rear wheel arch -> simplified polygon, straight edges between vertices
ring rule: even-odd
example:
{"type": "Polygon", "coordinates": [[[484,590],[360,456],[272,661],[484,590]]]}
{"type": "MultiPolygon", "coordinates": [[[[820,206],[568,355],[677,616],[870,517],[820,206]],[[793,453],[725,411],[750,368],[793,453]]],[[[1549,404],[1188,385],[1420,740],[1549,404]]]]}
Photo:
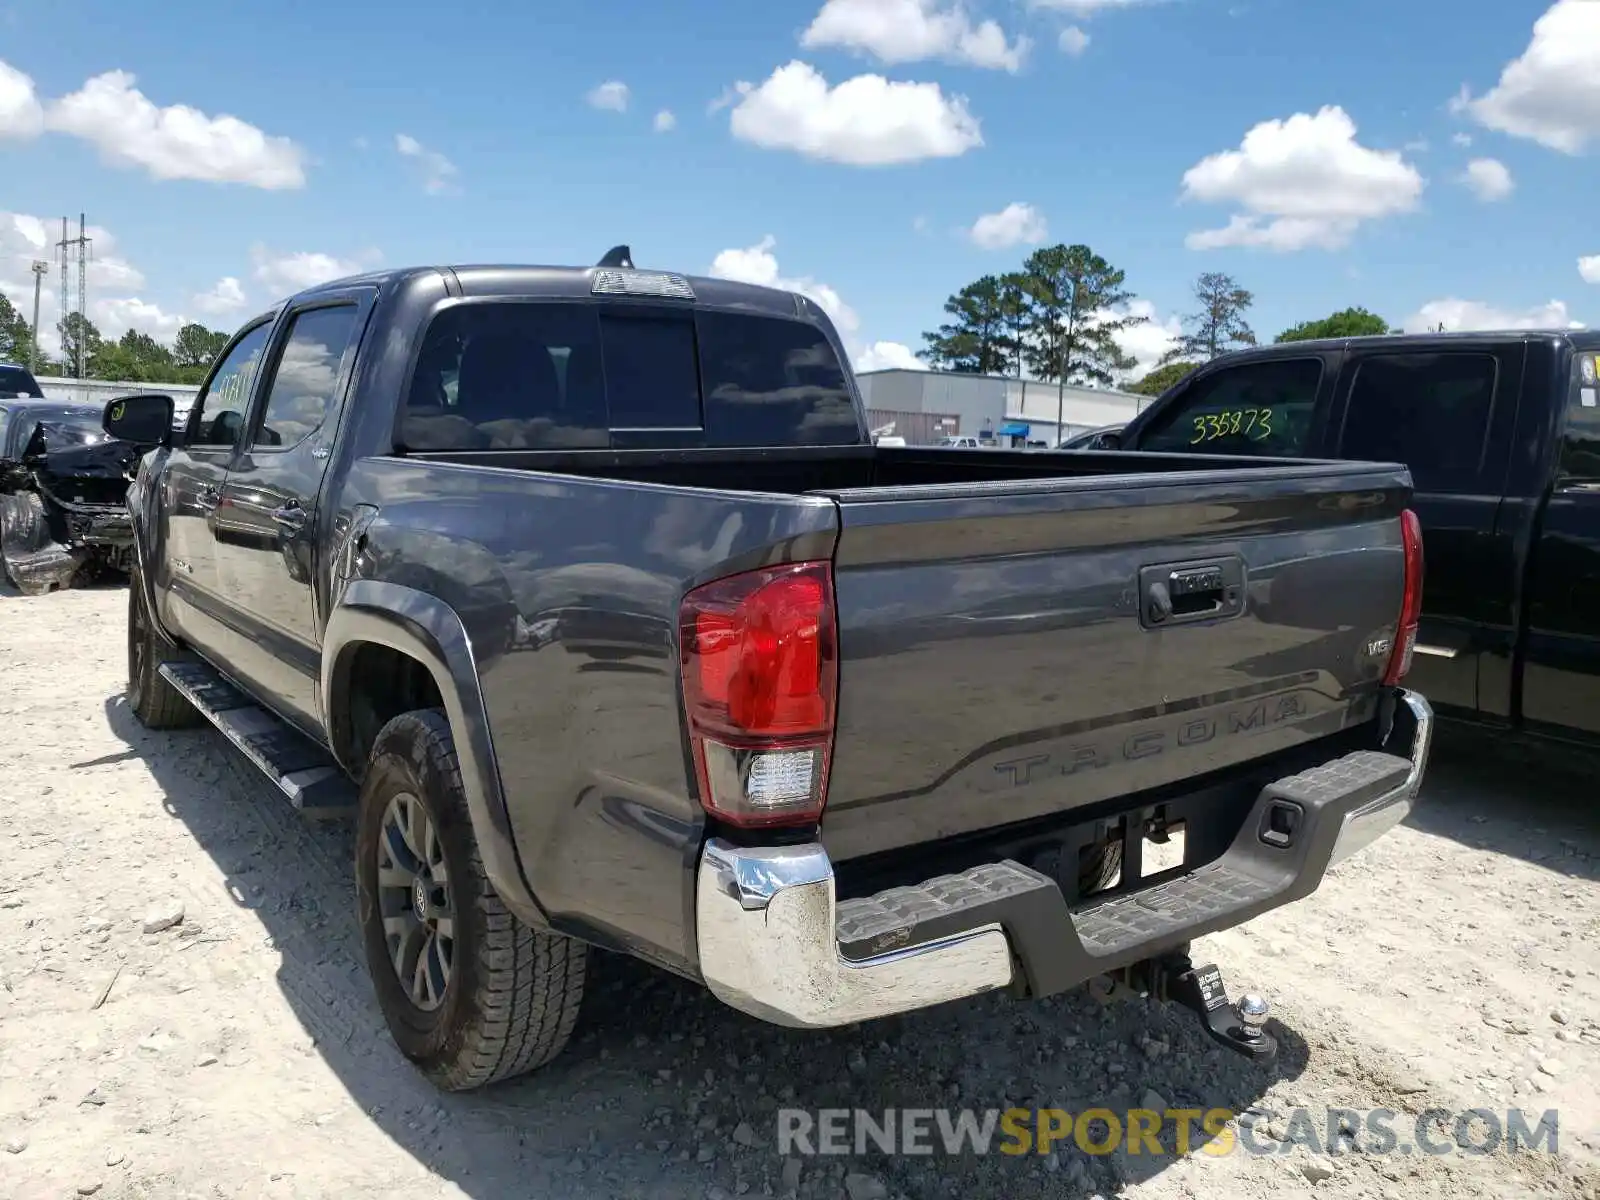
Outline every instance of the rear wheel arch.
{"type": "Polygon", "coordinates": [[[451,729],[474,831],[489,877],[510,911],[527,923],[548,928],[548,919],[535,897],[515,847],[470,639],[459,615],[439,598],[398,584],[360,579],[347,585],[324,630],[321,698],[330,749],[347,772],[360,780],[372,742],[385,723],[402,712],[439,708],[451,729]],[[399,680],[403,696],[372,698],[387,680],[399,680]],[[377,682],[366,677],[367,670],[381,673],[377,682]]]}

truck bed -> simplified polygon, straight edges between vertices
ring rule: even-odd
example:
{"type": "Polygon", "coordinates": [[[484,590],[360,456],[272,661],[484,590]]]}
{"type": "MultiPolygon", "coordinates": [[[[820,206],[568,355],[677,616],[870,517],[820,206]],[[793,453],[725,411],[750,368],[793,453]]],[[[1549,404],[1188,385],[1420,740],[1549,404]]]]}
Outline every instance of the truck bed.
{"type": "Polygon", "coordinates": [[[694,960],[682,938],[693,890],[681,868],[703,837],[708,819],[690,795],[676,651],[678,608],[686,591],[712,578],[782,560],[832,560],[839,626],[839,711],[822,839],[838,864],[1031,823],[1090,819],[1170,787],[1285,755],[1374,719],[1385,656],[1371,647],[1395,632],[1404,576],[1399,518],[1411,494],[1404,468],[1384,465],[1117,453],[947,451],[874,446],[770,451],[478,452],[361,459],[351,466],[348,498],[380,509],[366,536],[381,576],[445,600],[462,616],[474,649],[515,840],[540,903],[559,927],[680,963],[694,960]],[[1198,564],[1226,575],[1230,612],[1151,625],[1142,614],[1141,575],[1198,564]],[[563,915],[583,912],[584,926],[563,926],[563,915]]]}

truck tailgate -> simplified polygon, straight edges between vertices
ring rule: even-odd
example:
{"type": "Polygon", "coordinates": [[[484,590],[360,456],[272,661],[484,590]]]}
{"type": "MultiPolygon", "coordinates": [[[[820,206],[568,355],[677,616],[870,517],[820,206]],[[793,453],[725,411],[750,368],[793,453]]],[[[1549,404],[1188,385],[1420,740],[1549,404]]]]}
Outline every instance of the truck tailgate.
{"type": "Polygon", "coordinates": [[[831,857],[845,859],[1079,809],[1247,762],[1371,719],[1402,602],[1405,557],[1399,516],[1412,495],[1408,473],[1393,465],[1308,463],[1285,466],[828,492],[842,514],[835,569],[840,655],[838,726],[822,835],[831,857]]]}

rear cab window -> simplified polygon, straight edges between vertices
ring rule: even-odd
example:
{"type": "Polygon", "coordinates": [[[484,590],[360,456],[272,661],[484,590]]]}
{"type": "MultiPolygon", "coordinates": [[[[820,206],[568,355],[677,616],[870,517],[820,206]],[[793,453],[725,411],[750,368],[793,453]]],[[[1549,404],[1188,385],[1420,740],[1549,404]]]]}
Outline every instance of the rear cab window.
{"type": "Polygon", "coordinates": [[[458,304],[435,315],[427,330],[401,414],[398,436],[405,448],[416,451],[515,449],[604,449],[618,444],[615,433],[655,431],[676,447],[757,447],[859,444],[863,439],[844,367],[821,329],[805,321],[662,305],[498,300],[458,304]]]}
{"type": "Polygon", "coordinates": [[[1311,457],[1310,437],[1324,366],[1320,356],[1259,361],[1226,367],[1198,379],[1178,394],[1170,408],[1141,432],[1136,449],[1143,451],[1278,457],[1311,457]]]}

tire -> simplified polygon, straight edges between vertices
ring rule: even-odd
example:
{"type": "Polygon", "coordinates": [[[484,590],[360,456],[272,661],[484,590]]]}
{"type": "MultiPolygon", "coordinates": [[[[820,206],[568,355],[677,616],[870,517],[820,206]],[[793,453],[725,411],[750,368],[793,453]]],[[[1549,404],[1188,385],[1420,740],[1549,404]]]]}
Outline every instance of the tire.
{"type": "Polygon", "coordinates": [[[1117,877],[1121,869],[1123,854],[1123,846],[1120,839],[1091,848],[1087,848],[1080,858],[1079,871],[1080,894],[1098,891],[1110,885],[1117,877]]]}
{"type": "Polygon", "coordinates": [[[431,1082],[446,1092],[470,1091],[529,1072],[556,1058],[571,1037],[583,993],[588,949],[583,943],[525,926],[504,907],[487,876],[473,831],[448,720],[439,709],[403,713],[386,723],[376,738],[360,794],[356,833],[358,916],[377,998],[394,1042],[431,1082]],[[393,958],[387,921],[395,924],[397,953],[393,958]],[[433,971],[407,969],[412,961],[433,971]]]}
{"type": "Polygon", "coordinates": [[[202,717],[193,706],[158,670],[160,663],[184,657],[177,646],[159,630],[151,619],[146,602],[141,571],[136,564],[130,573],[129,585],[127,702],[134,715],[147,729],[160,730],[192,727],[201,723],[202,717]]]}

